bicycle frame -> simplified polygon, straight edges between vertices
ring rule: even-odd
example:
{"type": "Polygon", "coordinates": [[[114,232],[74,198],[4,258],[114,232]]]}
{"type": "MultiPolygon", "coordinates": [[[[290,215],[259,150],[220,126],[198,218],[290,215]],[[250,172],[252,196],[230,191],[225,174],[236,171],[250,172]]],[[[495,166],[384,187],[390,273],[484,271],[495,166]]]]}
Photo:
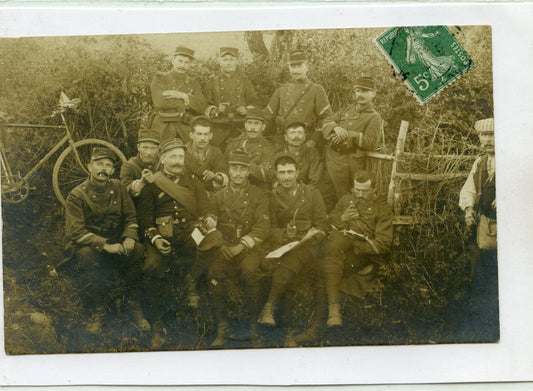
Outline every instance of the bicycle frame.
{"type": "MultiPolygon", "coordinates": [[[[38,128],[61,129],[65,129],[67,134],[37,163],[22,179],[27,182],[29,178],[53,156],[63,145],[67,143],[71,146],[81,167],[85,168],[74,146],[74,140],[73,140],[69,129],[62,114],[61,114],[64,125],[55,126],[51,125],[42,125],[20,124],[0,124],[1,127],[24,128],[38,128]]],[[[0,142],[1,162],[6,174],[8,183],[13,180],[13,174],[5,153],[3,141],[3,137],[0,137],[0,142]]]]}

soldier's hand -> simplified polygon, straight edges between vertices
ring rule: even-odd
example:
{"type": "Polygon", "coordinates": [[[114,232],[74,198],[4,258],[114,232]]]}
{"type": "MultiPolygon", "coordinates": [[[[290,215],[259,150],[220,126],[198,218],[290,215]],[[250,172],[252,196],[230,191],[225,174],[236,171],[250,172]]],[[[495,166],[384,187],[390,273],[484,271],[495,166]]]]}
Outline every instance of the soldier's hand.
{"type": "Polygon", "coordinates": [[[227,247],[229,246],[223,246],[220,250],[220,255],[222,259],[228,261],[230,260],[241,253],[244,249],[245,248],[243,244],[239,243],[238,245],[227,247]]]}
{"type": "Polygon", "coordinates": [[[344,142],[341,138],[336,135],[335,135],[331,138],[331,142],[334,144],[342,144],[344,142]]]}
{"type": "Polygon", "coordinates": [[[348,132],[345,128],[338,126],[337,126],[332,130],[334,131],[336,136],[343,141],[346,141],[348,136],[348,132]]]}
{"type": "Polygon", "coordinates": [[[162,92],[162,94],[166,99],[170,99],[172,98],[177,99],[181,99],[186,104],[184,105],[189,105],[189,99],[188,94],[185,93],[181,91],[173,90],[166,90],[162,92]]]}
{"type": "Polygon", "coordinates": [[[103,250],[110,254],[124,254],[124,249],[122,244],[121,243],[109,244],[106,243],[103,248],[103,250]]]}
{"type": "Polygon", "coordinates": [[[149,183],[153,183],[154,180],[153,175],[154,175],[152,171],[149,169],[144,169],[142,172],[142,178],[144,182],[149,183]]]}
{"type": "Polygon", "coordinates": [[[209,216],[204,219],[204,225],[207,232],[211,230],[216,228],[217,223],[216,220],[211,216],[209,216]]]}
{"type": "Polygon", "coordinates": [[[124,250],[124,254],[127,256],[128,256],[133,252],[135,245],[135,240],[132,238],[128,238],[125,238],[122,244],[124,250]]]}
{"type": "Polygon", "coordinates": [[[236,112],[240,115],[244,115],[242,116],[246,115],[248,110],[247,109],[245,106],[239,106],[236,110],[236,112]]]}
{"type": "Polygon", "coordinates": [[[171,251],[171,244],[166,239],[162,238],[159,238],[154,241],[154,244],[156,248],[161,254],[166,255],[170,253],[171,251]]]}
{"type": "Polygon", "coordinates": [[[209,170],[205,170],[202,174],[202,179],[204,182],[208,182],[212,180],[216,177],[216,174],[213,172],[209,170]]]}
{"type": "Polygon", "coordinates": [[[344,211],[341,216],[341,221],[344,222],[357,218],[359,215],[359,214],[355,206],[353,205],[349,205],[344,211]]]}
{"type": "Polygon", "coordinates": [[[465,222],[467,226],[468,227],[469,227],[476,224],[476,219],[474,209],[471,207],[467,207],[464,212],[465,214],[465,222]]]}
{"type": "Polygon", "coordinates": [[[221,113],[225,113],[229,106],[229,103],[225,102],[223,102],[218,105],[218,112],[221,113]]]}

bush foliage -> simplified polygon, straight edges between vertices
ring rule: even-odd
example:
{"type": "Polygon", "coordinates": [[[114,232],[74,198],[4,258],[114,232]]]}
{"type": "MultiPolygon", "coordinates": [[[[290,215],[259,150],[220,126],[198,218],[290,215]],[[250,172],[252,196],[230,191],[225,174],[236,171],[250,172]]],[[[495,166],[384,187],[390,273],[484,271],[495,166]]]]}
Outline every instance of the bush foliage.
{"type": "MultiPolygon", "coordinates": [[[[473,158],[479,151],[472,127],[476,120],[492,116],[493,108],[490,28],[485,25],[450,28],[475,62],[475,67],[424,105],[419,105],[372,40],[383,32],[383,28],[285,31],[277,33],[268,56],[263,55],[241,64],[241,69],[250,79],[265,107],[275,88],[289,79],[285,62],[287,49],[302,48],[309,54],[311,79],[325,87],[334,111],[353,104],[353,82],[359,75],[373,76],[379,85],[375,106],[386,122],[384,151],[394,151],[400,122],[405,120],[410,122],[405,151],[422,154],[419,158],[399,162],[399,171],[423,173],[459,173],[468,171],[473,158]],[[457,155],[457,159],[440,160],[427,157],[434,155],[457,155]]],[[[151,112],[150,82],[156,71],[170,69],[170,59],[163,53],[154,49],[140,36],[81,37],[0,39],[0,76],[4,83],[0,96],[0,109],[16,118],[15,122],[60,125],[60,118],[51,116],[62,90],[70,97],[81,99],[80,111],[67,119],[76,139],[99,138],[113,142],[129,156],[133,154],[137,129],[149,124],[151,112]]],[[[401,324],[405,331],[400,342],[410,343],[459,341],[456,336],[442,335],[450,314],[458,308],[464,295],[468,257],[464,257],[466,235],[457,202],[463,178],[437,182],[401,181],[402,194],[397,203],[399,213],[413,215],[424,223],[396,228],[394,249],[390,264],[383,269],[383,288],[366,298],[365,321],[369,328],[386,322],[395,327],[401,324]],[[421,324],[428,325],[428,333],[421,332],[421,324]]],[[[15,156],[18,169],[24,172],[58,140],[58,133],[50,130],[22,130],[8,135],[8,156],[15,156]]],[[[56,213],[53,219],[59,236],[63,229],[61,211],[54,202],[49,183],[53,158],[34,182],[56,213]]],[[[25,204],[16,206],[17,212],[4,209],[5,228],[24,233],[25,221],[19,221],[8,228],[8,218],[23,218],[43,200],[30,197],[25,204]]],[[[203,86],[217,67],[215,58],[197,60],[192,70],[203,86]]],[[[4,262],[15,269],[24,244],[14,240],[4,244],[4,262]]],[[[9,285],[6,295],[38,307],[39,303],[30,300],[9,285]]],[[[57,243],[44,240],[39,251],[58,256],[57,243]]],[[[49,284],[41,283],[35,286],[49,290],[42,296],[52,304],[49,284]]],[[[72,320],[76,316],[55,311],[56,315],[72,320]]],[[[37,262],[54,263],[40,256],[37,262]]],[[[3,274],[16,280],[11,271],[3,274]]],[[[388,342],[369,339],[373,344],[388,342]]],[[[63,294],[57,286],[55,292],[63,294]]]]}

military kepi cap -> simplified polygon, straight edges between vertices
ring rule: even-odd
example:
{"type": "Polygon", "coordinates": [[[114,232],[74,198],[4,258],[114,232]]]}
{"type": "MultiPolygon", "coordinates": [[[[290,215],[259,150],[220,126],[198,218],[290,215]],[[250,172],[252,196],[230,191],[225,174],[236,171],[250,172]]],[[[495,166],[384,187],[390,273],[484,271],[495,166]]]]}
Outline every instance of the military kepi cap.
{"type": "Polygon", "coordinates": [[[153,129],[140,129],[138,133],[138,143],[143,142],[151,142],[159,145],[160,143],[160,135],[158,131],[153,129]]]}
{"type": "Polygon", "coordinates": [[[175,48],[174,56],[180,55],[189,57],[189,58],[193,59],[195,51],[191,49],[181,45],[175,48]]]}
{"type": "Polygon", "coordinates": [[[488,119],[484,119],[476,121],[474,128],[479,133],[493,133],[494,131],[494,119],[492,118],[486,118],[488,119]]]}
{"type": "Polygon", "coordinates": [[[277,170],[277,166],[278,162],[282,159],[288,159],[292,161],[298,169],[298,164],[296,156],[290,152],[282,151],[283,152],[279,152],[275,155],[274,162],[274,169],[277,170]]]}
{"type": "Polygon", "coordinates": [[[229,47],[221,47],[220,50],[220,56],[225,56],[223,55],[229,54],[235,57],[238,57],[239,55],[239,51],[237,48],[229,47]]]}
{"type": "Polygon", "coordinates": [[[306,131],[307,125],[305,122],[296,120],[297,121],[293,121],[289,122],[285,127],[284,125],[284,130],[301,127],[306,131]]]}
{"type": "Polygon", "coordinates": [[[296,64],[304,62],[308,59],[307,58],[306,53],[301,50],[293,50],[289,55],[289,61],[288,59],[289,64],[296,64]]]}
{"type": "Polygon", "coordinates": [[[165,142],[160,146],[160,150],[161,154],[163,154],[174,149],[179,148],[186,150],[187,148],[186,146],[181,139],[177,138],[174,138],[169,140],[165,142]]]}
{"type": "Polygon", "coordinates": [[[354,88],[355,87],[371,90],[375,90],[376,88],[376,83],[374,79],[370,77],[360,77],[356,79],[354,88]]]}
{"type": "Polygon", "coordinates": [[[94,161],[104,159],[109,159],[114,162],[116,160],[116,156],[114,152],[109,148],[103,147],[94,147],[92,151],[91,157],[91,161],[94,161]]]}
{"type": "Polygon", "coordinates": [[[238,149],[237,150],[231,151],[229,155],[228,165],[229,164],[237,164],[247,166],[249,166],[252,158],[252,156],[248,153],[242,150],[238,149]]]}
{"type": "Polygon", "coordinates": [[[265,117],[263,110],[257,109],[250,109],[247,111],[246,118],[247,119],[256,119],[266,122],[265,117]]]}

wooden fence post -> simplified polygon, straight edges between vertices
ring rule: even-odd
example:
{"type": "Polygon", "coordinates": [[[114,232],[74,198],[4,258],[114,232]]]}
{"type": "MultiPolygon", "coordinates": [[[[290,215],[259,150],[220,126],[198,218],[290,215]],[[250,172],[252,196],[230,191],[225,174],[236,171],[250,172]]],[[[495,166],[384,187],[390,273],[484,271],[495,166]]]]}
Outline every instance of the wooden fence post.
{"type": "Polygon", "coordinates": [[[396,210],[396,206],[394,201],[396,188],[397,184],[396,182],[397,180],[398,160],[403,152],[404,150],[406,138],[409,122],[402,120],[400,126],[394,158],[392,166],[391,177],[388,194],[387,200],[389,204],[393,209],[394,214],[400,212],[396,210]]]}

